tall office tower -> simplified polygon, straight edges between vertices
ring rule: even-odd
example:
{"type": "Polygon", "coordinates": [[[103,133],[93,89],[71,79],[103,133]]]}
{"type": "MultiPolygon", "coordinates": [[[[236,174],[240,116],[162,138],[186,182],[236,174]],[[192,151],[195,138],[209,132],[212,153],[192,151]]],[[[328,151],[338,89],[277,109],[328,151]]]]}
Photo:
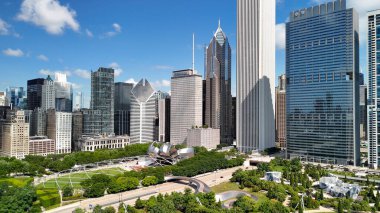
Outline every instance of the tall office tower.
{"type": "Polygon", "coordinates": [[[237,109],[237,147],[239,150],[247,153],[253,150],[263,150],[267,148],[275,146],[275,120],[274,122],[275,93],[275,0],[238,0],[237,5],[237,101],[236,105],[237,109]]]}
{"type": "Polygon", "coordinates": [[[55,106],[56,100],[56,92],[54,84],[54,82],[49,75],[44,81],[43,85],[42,85],[41,104],[41,108],[45,110],[51,109],[55,109],[56,105],[55,106]]]}
{"type": "Polygon", "coordinates": [[[206,82],[205,118],[205,124],[211,128],[220,129],[220,134],[221,143],[232,144],[232,135],[231,131],[232,127],[232,114],[231,75],[231,50],[228,39],[221,28],[220,23],[206,51],[206,74],[205,78],[206,82]]]}
{"type": "Polygon", "coordinates": [[[158,141],[163,142],[169,142],[170,140],[170,106],[171,100],[169,96],[164,99],[160,99],[158,102],[158,109],[159,113],[158,117],[159,121],[159,134],[158,141]]]}
{"type": "Polygon", "coordinates": [[[126,135],[124,134],[130,135],[130,119],[131,97],[131,91],[133,87],[133,84],[129,83],[118,82],[116,83],[115,84],[115,91],[114,112],[114,131],[116,135],[126,135]]]}
{"type": "Polygon", "coordinates": [[[6,96],[5,92],[1,92],[0,90],[0,106],[5,106],[6,104],[6,96]]]}
{"type": "Polygon", "coordinates": [[[26,104],[25,100],[26,100],[25,92],[23,87],[10,87],[6,89],[6,105],[12,105],[13,108],[25,109],[24,108],[26,104]]]}
{"type": "Polygon", "coordinates": [[[28,145],[29,139],[29,124],[25,120],[25,116],[24,111],[18,110],[11,110],[7,112],[6,120],[0,123],[0,150],[1,156],[10,157],[14,157],[18,159],[22,159],[29,154],[29,149],[28,145]]]}
{"type": "Polygon", "coordinates": [[[367,114],[368,113],[367,106],[367,93],[368,89],[367,85],[360,85],[360,101],[359,105],[360,109],[360,137],[361,141],[367,141],[367,121],[368,123],[367,114]]]}
{"type": "Polygon", "coordinates": [[[280,75],[278,81],[278,87],[276,87],[275,114],[276,139],[277,147],[284,149],[286,148],[286,76],[284,75],[280,75]]]}
{"type": "Polygon", "coordinates": [[[286,76],[288,81],[286,87],[287,135],[287,157],[292,158],[298,157],[306,161],[340,164],[348,164],[359,165],[360,161],[359,143],[359,98],[359,58],[358,17],[354,9],[346,9],[346,0],[339,0],[308,8],[295,11],[290,14],[290,20],[286,25],[286,76]]]}
{"type": "Polygon", "coordinates": [[[102,114],[99,118],[102,122],[102,133],[107,134],[114,134],[114,70],[110,68],[99,68],[98,71],[91,73],[91,109],[97,110],[101,110],[102,114]]]}
{"type": "Polygon", "coordinates": [[[49,139],[53,139],[56,143],[56,154],[70,153],[71,151],[71,142],[72,136],[71,138],[72,130],[72,113],[68,112],[59,112],[53,109],[49,109],[47,112],[47,135],[49,139]]]}
{"type": "Polygon", "coordinates": [[[170,95],[166,92],[160,91],[158,91],[154,94],[155,98],[155,114],[154,131],[154,141],[159,141],[159,122],[159,101],[164,99],[168,97],[170,97],[170,95]]]}
{"type": "Polygon", "coordinates": [[[171,78],[171,96],[170,123],[171,127],[170,132],[170,141],[173,145],[186,143],[187,135],[187,130],[193,127],[198,126],[202,126],[202,76],[195,73],[195,71],[190,69],[184,70],[174,71],[171,78]]]}
{"type": "Polygon", "coordinates": [[[33,110],[36,108],[41,107],[42,99],[42,87],[44,83],[45,79],[41,78],[37,78],[37,79],[28,80],[27,83],[27,109],[32,110],[33,110]]]}
{"type": "Polygon", "coordinates": [[[76,92],[74,98],[74,104],[73,111],[77,111],[83,108],[83,93],[81,92],[76,92]]]}
{"type": "Polygon", "coordinates": [[[80,151],[79,140],[82,137],[83,133],[83,112],[81,111],[74,111],[72,114],[72,150],[75,151],[80,151]]]}
{"type": "Polygon", "coordinates": [[[232,111],[232,134],[233,140],[236,140],[236,97],[232,97],[232,109],[231,107],[232,111]]]}
{"type": "Polygon", "coordinates": [[[141,79],[138,84],[135,85],[131,92],[132,93],[131,100],[131,111],[130,136],[130,143],[141,143],[152,142],[154,139],[154,131],[156,116],[155,112],[156,112],[155,106],[156,102],[155,91],[149,82],[145,79],[141,79]]]}
{"type": "Polygon", "coordinates": [[[71,83],[67,82],[67,78],[66,74],[62,73],[56,73],[55,76],[55,80],[54,84],[55,90],[55,107],[56,111],[63,112],[72,112],[73,106],[73,94],[72,87],[71,83]]]}
{"type": "Polygon", "coordinates": [[[47,135],[46,130],[47,119],[46,116],[46,110],[45,110],[41,108],[36,108],[33,110],[32,117],[30,124],[31,133],[30,136],[45,136],[47,135]]]}
{"type": "Polygon", "coordinates": [[[380,101],[380,93],[378,92],[378,88],[380,85],[380,80],[378,78],[380,71],[380,10],[375,10],[377,11],[372,11],[367,14],[368,16],[368,118],[368,135],[367,133],[368,141],[368,160],[369,166],[375,168],[379,167],[379,141],[379,136],[380,132],[379,130],[380,101]]]}
{"type": "Polygon", "coordinates": [[[100,110],[86,109],[82,109],[81,111],[83,114],[83,134],[88,135],[97,135],[102,134],[102,125],[103,123],[101,119],[102,115],[102,111],[100,110]]]}
{"type": "MultiPolygon", "coordinates": [[[[206,113],[206,80],[202,80],[202,125],[205,125],[206,123],[205,115],[206,113]]],[[[205,57],[206,59],[206,48],[205,50],[205,57]]],[[[206,60],[205,60],[205,64],[207,64],[206,60]]],[[[206,72],[206,67],[205,70],[206,72]]]]}

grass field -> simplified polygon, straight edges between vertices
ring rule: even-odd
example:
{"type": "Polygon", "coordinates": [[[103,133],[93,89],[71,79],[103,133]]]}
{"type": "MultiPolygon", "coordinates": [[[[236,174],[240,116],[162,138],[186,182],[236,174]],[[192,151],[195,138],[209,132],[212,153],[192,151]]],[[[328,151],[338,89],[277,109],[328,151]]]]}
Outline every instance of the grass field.
{"type": "Polygon", "coordinates": [[[16,178],[0,178],[0,184],[2,183],[6,183],[19,187],[23,187],[29,184],[33,181],[33,178],[27,177],[18,177],[16,178]]]}
{"type": "Polygon", "coordinates": [[[90,178],[92,175],[97,174],[103,174],[111,176],[122,175],[125,171],[125,170],[118,168],[110,168],[108,169],[104,169],[92,171],[74,173],[72,174],[66,174],[61,176],[57,178],[57,180],[53,179],[49,180],[43,184],[38,185],[38,188],[51,188],[58,189],[57,182],[61,188],[66,185],[71,185],[72,183],[72,187],[76,189],[81,188],[80,183],[81,182],[85,180],[90,178]]]}
{"type": "Polygon", "coordinates": [[[224,183],[219,184],[215,186],[211,187],[212,191],[216,193],[216,194],[228,191],[242,191],[239,187],[239,185],[235,183],[228,182],[224,182],[224,183]]]}

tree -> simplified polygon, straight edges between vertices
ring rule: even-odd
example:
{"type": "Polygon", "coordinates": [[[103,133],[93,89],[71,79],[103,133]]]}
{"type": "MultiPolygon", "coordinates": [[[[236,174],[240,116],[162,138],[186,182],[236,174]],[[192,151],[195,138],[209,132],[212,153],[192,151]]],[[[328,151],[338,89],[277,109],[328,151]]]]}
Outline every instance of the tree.
{"type": "Polygon", "coordinates": [[[76,208],[73,213],[85,213],[85,211],[84,210],[80,208],[76,208]]]}
{"type": "Polygon", "coordinates": [[[116,213],[116,211],[114,207],[110,206],[108,207],[107,207],[101,212],[104,213],[116,213]]]}
{"type": "Polygon", "coordinates": [[[303,213],[303,209],[302,202],[301,200],[298,205],[298,213],[303,213]]]}
{"type": "Polygon", "coordinates": [[[141,209],[145,208],[145,201],[141,200],[140,197],[135,201],[135,206],[137,209],[141,209]]]}
{"type": "Polygon", "coordinates": [[[254,212],[254,209],[255,201],[251,198],[247,196],[242,196],[238,198],[233,204],[234,207],[238,207],[244,211],[245,212],[254,212]]]}
{"type": "Polygon", "coordinates": [[[341,199],[339,199],[338,202],[337,212],[339,213],[343,213],[344,212],[341,199]]]}
{"type": "Polygon", "coordinates": [[[63,196],[64,197],[69,197],[73,196],[73,188],[71,186],[67,185],[65,186],[64,187],[62,192],[63,196]]]}
{"type": "Polygon", "coordinates": [[[105,189],[105,185],[102,183],[96,183],[84,189],[84,196],[90,198],[100,197],[104,195],[105,189]]]}
{"type": "Polygon", "coordinates": [[[93,210],[92,212],[95,213],[103,213],[102,207],[100,205],[96,205],[93,210]]]}
{"type": "Polygon", "coordinates": [[[146,187],[147,186],[155,185],[159,182],[158,181],[157,177],[153,176],[148,176],[143,179],[141,184],[146,187]]]}
{"type": "Polygon", "coordinates": [[[126,211],[124,204],[125,206],[125,204],[121,202],[119,205],[118,209],[118,213],[125,213],[126,211]]]}

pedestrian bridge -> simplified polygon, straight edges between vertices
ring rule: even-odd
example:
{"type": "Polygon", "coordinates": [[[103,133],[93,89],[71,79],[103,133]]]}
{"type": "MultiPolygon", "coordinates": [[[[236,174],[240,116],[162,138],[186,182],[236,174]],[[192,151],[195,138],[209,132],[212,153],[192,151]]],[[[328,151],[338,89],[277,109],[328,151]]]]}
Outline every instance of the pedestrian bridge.
{"type": "Polygon", "coordinates": [[[211,188],[205,183],[204,182],[197,179],[193,178],[178,176],[166,176],[165,179],[166,182],[177,181],[185,181],[189,182],[189,185],[194,185],[195,187],[196,193],[202,192],[205,193],[211,192],[211,188]]]}

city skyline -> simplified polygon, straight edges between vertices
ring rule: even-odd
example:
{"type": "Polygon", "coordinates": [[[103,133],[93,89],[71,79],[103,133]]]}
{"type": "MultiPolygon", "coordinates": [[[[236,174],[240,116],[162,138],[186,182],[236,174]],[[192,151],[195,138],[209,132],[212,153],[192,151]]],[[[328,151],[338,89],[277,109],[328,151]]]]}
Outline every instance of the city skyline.
{"type": "MultiPolygon", "coordinates": [[[[22,15],[27,15],[36,8],[27,7],[27,3],[35,0],[1,2],[4,10],[0,16],[0,40],[5,41],[0,44],[1,58],[2,62],[0,68],[4,74],[13,73],[5,76],[0,81],[0,92],[9,86],[18,86],[26,88],[27,79],[46,78],[46,74],[53,74],[58,71],[68,74],[68,81],[73,83],[74,92],[83,92],[84,107],[89,107],[90,99],[90,70],[96,71],[99,66],[115,68],[115,82],[136,82],[137,80],[147,76],[156,90],[170,91],[170,80],[171,72],[179,68],[191,67],[191,34],[196,33],[196,62],[195,66],[198,73],[204,73],[204,45],[208,43],[220,18],[223,29],[230,41],[232,50],[232,95],[236,96],[236,5],[234,1],[209,1],[205,2],[199,1],[185,2],[181,4],[170,4],[170,1],[158,3],[146,1],[142,2],[120,1],[115,1],[108,5],[106,1],[96,1],[92,5],[66,0],[47,0],[55,4],[55,9],[59,11],[66,11],[64,17],[57,17],[54,22],[44,22],[42,15],[44,11],[38,11],[33,23],[23,21],[22,15]],[[109,18],[96,18],[91,14],[96,12],[98,8],[109,8],[115,11],[109,18]],[[183,15],[177,20],[172,20],[173,16],[184,11],[198,15],[192,18],[183,15]],[[156,58],[156,51],[146,54],[147,50],[152,47],[160,51],[160,58],[156,58]],[[175,12],[155,20],[157,13],[163,14],[167,10],[175,12]],[[156,5],[161,11],[151,11],[150,6],[147,10],[146,4],[156,5]],[[147,38],[153,32],[161,42],[156,42],[147,38]],[[137,14],[130,10],[137,10],[142,7],[147,13],[137,14]],[[92,12],[86,11],[86,6],[96,6],[92,12]],[[122,9],[127,11],[121,15],[116,12],[122,9]],[[209,11],[207,6],[212,6],[216,10],[209,11]],[[95,51],[100,48],[105,51],[95,51]],[[138,25],[135,20],[139,20],[138,25]]],[[[291,11],[299,8],[312,6],[325,0],[313,0],[302,2],[291,0],[277,0],[276,35],[276,76],[285,73],[284,61],[285,27],[284,23],[288,18],[291,11]]],[[[366,74],[366,52],[365,37],[366,27],[365,21],[367,11],[380,7],[380,2],[368,0],[360,1],[348,0],[348,7],[354,6],[359,14],[360,21],[361,49],[360,65],[362,71],[366,74]]]]}

